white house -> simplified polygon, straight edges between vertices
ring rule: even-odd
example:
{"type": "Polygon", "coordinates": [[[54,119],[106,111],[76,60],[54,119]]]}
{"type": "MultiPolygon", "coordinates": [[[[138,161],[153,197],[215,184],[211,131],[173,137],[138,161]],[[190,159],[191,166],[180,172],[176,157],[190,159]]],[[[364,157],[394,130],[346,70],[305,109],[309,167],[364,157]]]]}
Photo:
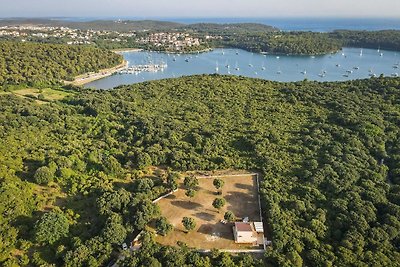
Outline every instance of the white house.
{"type": "Polygon", "coordinates": [[[233,228],[235,243],[249,243],[254,244],[252,243],[257,243],[258,237],[257,232],[255,231],[253,223],[249,222],[235,222],[235,224],[233,228]]]}

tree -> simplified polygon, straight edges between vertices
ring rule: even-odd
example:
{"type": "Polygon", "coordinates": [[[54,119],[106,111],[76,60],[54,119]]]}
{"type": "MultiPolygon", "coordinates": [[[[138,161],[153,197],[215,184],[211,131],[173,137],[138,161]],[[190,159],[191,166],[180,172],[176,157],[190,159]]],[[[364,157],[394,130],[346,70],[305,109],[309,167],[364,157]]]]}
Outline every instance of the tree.
{"type": "Polygon", "coordinates": [[[102,194],[97,200],[97,204],[99,208],[101,214],[105,214],[113,212],[119,213],[123,213],[125,209],[127,209],[129,202],[130,204],[131,198],[131,193],[122,188],[117,191],[107,191],[102,194]]]}
{"type": "MultiPolygon", "coordinates": [[[[213,180],[213,184],[216,189],[218,190],[224,186],[224,181],[221,179],[217,178],[213,180]]],[[[220,190],[218,193],[221,194],[220,190]]]]}
{"type": "Polygon", "coordinates": [[[195,196],[196,192],[194,189],[187,189],[185,193],[186,196],[190,198],[193,198],[195,196]]]}
{"type": "Polygon", "coordinates": [[[46,185],[50,182],[53,181],[54,175],[54,173],[46,166],[44,166],[37,169],[34,176],[34,179],[36,183],[42,185],[46,185]]]}
{"type": "Polygon", "coordinates": [[[169,172],[167,176],[167,184],[168,188],[172,191],[176,190],[178,187],[178,182],[177,182],[179,178],[179,174],[176,172],[169,172]]]}
{"type": "Polygon", "coordinates": [[[67,217],[62,213],[51,211],[53,212],[46,213],[38,220],[35,226],[35,240],[41,243],[52,244],[59,240],[61,237],[66,237],[69,231],[69,226],[67,217]]]}
{"type": "Polygon", "coordinates": [[[127,235],[127,232],[125,228],[122,224],[122,218],[120,215],[113,213],[107,220],[107,222],[102,232],[103,239],[112,244],[121,244],[125,239],[127,235]]]}
{"type": "Polygon", "coordinates": [[[212,204],[214,208],[218,209],[218,213],[220,209],[224,206],[225,206],[226,202],[227,201],[223,198],[215,198],[212,204]]]}
{"type": "Polygon", "coordinates": [[[192,230],[196,227],[196,223],[194,219],[190,217],[183,217],[182,222],[183,225],[186,230],[186,232],[188,232],[192,230]]]}
{"type": "Polygon", "coordinates": [[[140,178],[136,180],[135,183],[136,192],[146,192],[151,190],[154,185],[154,183],[152,179],[146,178],[140,178]]]}
{"type": "Polygon", "coordinates": [[[173,226],[171,225],[165,217],[161,217],[157,219],[155,223],[157,232],[162,235],[164,236],[166,235],[173,230],[173,226]]]}
{"type": "Polygon", "coordinates": [[[195,189],[199,184],[199,183],[198,179],[194,176],[186,176],[184,180],[184,184],[187,188],[191,189],[195,189]]]}
{"type": "Polygon", "coordinates": [[[235,221],[236,218],[233,212],[229,211],[227,211],[226,213],[225,211],[224,218],[225,220],[231,222],[235,221]]]}

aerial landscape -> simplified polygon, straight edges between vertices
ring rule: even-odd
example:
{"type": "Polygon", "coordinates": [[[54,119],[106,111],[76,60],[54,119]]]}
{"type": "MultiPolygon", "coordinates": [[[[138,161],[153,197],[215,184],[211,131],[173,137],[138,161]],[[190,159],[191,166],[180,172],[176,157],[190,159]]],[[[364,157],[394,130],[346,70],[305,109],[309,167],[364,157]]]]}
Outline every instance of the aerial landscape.
{"type": "Polygon", "coordinates": [[[400,266],[400,1],[338,0],[329,4],[315,0],[183,1],[73,0],[64,3],[60,0],[6,0],[0,11],[0,266],[150,266],[246,267],[271,266],[400,266]]]}

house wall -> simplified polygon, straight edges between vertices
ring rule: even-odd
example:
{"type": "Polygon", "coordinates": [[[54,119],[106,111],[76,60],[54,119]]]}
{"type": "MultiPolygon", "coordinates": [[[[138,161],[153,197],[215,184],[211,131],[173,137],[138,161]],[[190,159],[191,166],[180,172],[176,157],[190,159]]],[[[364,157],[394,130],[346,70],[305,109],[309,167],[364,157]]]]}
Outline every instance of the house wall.
{"type": "Polygon", "coordinates": [[[251,232],[239,232],[241,231],[235,233],[236,240],[235,241],[235,242],[240,243],[253,243],[257,241],[257,238],[253,236],[253,233],[251,232]]]}

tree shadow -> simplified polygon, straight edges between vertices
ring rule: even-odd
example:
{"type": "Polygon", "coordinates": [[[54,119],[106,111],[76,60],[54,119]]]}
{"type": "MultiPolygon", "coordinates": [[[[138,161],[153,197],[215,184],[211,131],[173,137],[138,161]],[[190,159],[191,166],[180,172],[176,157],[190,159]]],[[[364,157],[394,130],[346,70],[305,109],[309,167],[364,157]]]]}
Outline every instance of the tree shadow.
{"type": "Polygon", "coordinates": [[[11,225],[17,229],[18,229],[18,239],[30,240],[33,239],[34,233],[34,228],[36,221],[46,212],[39,211],[32,213],[32,216],[21,215],[14,219],[13,223],[11,225]]]}
{"type": "Polygon", "coordinates": [[[194,210],[202,207],[204,205],[202,205],[198,203],[186,201],[181,201],[177,200],[175,201],[171,201],[171,204],[178,207],[190,210],[194,210]]]}
{"type": "Polygon", "coordinates": [[[228,204],[227,209],[231,211],[238,217],[250,217],[250,219],[255,219],[259,217],[259,215],[255,218],[252,217],[254,217],[258,214],[259,214],[259,208],[257,199],[251,194],[240,192],[228,192],[225,198],[228,204]]]}
{"type": "Polygon", "coordinates": [[[172,200],[177,198],[174,194],[170,194],[172,195],[168,195],[167,197],[164,198],[167,199],[172,200]]]}
{"type": "Polygon", "coordinates": [[[233,234],[231,225],[227,224],[226,225],[219,222],[214,224],[210,223],[206,224],[202,224],[197,231],[199,233],[203,234],[220,239],[233,240],[233,234]]]}
{"type": "Polygon", "coordinates": [[[253,185],[249,185],[240,183],[236,183],[235,186],[237,188],[250,191],[250,192],[254,190],[254,186],[253,185]]]}
{"type": "Polygon", "coordinates": [[[37,169],[43,165],[43,163],[42,161],[27,159],[23,161],[24,168],[23,171],[20,171],[16,172],[16,174],[20,179],[25,181],[34,182],[34,181],[33,177],[37,169]]]}
{"type": "Polygon", "coordinates": [[[197,216],[196,217],[205,221],[211,221],[215,219],[215,215],[205,212],[201,212],[197,213],[193,216],[197,216]]]}

